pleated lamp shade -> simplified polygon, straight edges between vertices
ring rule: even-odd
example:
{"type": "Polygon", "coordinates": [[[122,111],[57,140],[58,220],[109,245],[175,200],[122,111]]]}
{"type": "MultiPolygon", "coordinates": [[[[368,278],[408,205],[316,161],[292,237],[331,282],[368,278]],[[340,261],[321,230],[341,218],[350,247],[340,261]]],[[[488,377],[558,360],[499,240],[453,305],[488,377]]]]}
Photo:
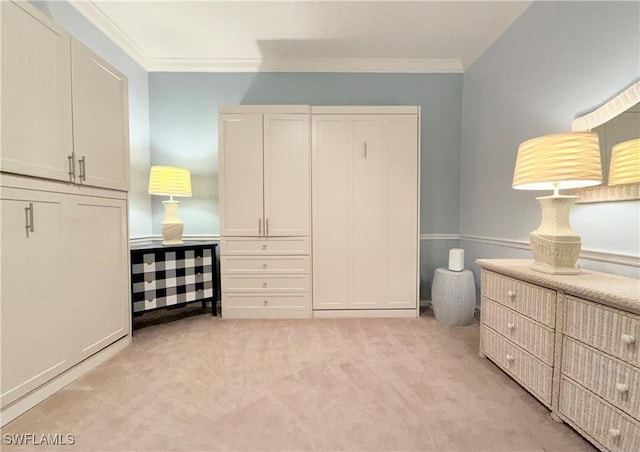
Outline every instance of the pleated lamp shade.
{"type": "Polygon", "coordinates": [[[609,174],[608,185],[614,185],[636,183],[640,182],[640,138],[638,138],[616,144],[612,149],[612,153],[609,174]]]}
{"type": "Polygon", "coordinates": [[[513,180],[513,188],[528,190],[567,189],[592,186],[600,184],[602,180],[600,149],[597,132],[570,132],[544,136],[525,141],[519,146],[513,180]]]}
{"type": "Polygon", "coordinates": [[[190,173],[187,169],[175,167],[163,166],[151,166],[148,189],[148,194],[189,197],[192,195],[190,173]]]}

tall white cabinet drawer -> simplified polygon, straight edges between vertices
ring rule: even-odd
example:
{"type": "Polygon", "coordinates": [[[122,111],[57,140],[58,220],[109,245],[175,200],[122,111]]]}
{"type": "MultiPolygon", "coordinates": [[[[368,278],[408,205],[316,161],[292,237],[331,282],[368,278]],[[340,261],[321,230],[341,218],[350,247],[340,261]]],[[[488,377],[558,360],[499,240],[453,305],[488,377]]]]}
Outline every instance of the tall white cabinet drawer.
{"type": "Polygon", "coordinates": [[[612,452],[640,451],[640,424],[627,415],[623,413],[571,380],[563,376],[561,380],[559,407],[560,412],[573,424],[606,449],[612,452]]]}
{"type": "Polygon", "coordinates": [[[245,308],[276,309],[281,308],[292,309],[309,310],[310,306],[310,294],[279,294],[275,295],[253,294],[245,294],[227,293],[223,295],[226,307],[233,308],[245,308]]]}
{"type": "Polygon", "coordinates": [[[483,296],[487,297],[494,301],[510,308],[552,328],[555,327],[555,311],[556,291],[524,282],[502,275],[490,271],[484,270],[482,275],[482,290],[483,296]]]}
{"type": "Polygon", "coordinates": [[[563,347],[563,358],[562,373],[636,419],[640,421],[640,370],[565,336],[563,347]]]}
{"type": "Polygon", "coordinates": [[[309,292],[310,284],[310,278],[308,274],[302,275],[257,275],[243,274],[239,275],[227,274],[223,274],[221,278],[221,289],[222,293],[229,292],[279,293],[296,292],[309,292]]]}
{"type": "Polygon", "coordinates": [[[485,327],[481,331],[482,336],[481,341],[483,348],[483,352],[527,389],[548,405],[551,405],[552,383],[552,377],[553,369],[503,337],[490,329],[485,327]]]}
{"type": "Polygon", "coordinates": [[[640,368],[640,316],[616,310],[600,304],[590,302],[576,297],[568,296],[566,299],[565,310],[564,333],[599,350],[614,356],[635,366],[640,368]]]}
{"type": "Polygon", "coordinates": [[[225,237],[220,239],[221,255],[308,255],[310,252],[310,242],[309,237],[289,237],[267,238],[229,237],[225,237]]]}
{"type": "Polygon", "coordinates": [[[486,298],[482,298],[482,322],[510,340],[519,345],[538,358],[539,358],[549,365],[553,365],[554,357],[554,330],[548,328],[529,319],[486,298]]]}
{"type": "Polygon", "coordinates": [[[260,274],[279,273],[310,273],[310,261],[309,256],[300,255],[298,256],[222,256],[221,260],[224,273],[256,273],[260,274]]]}

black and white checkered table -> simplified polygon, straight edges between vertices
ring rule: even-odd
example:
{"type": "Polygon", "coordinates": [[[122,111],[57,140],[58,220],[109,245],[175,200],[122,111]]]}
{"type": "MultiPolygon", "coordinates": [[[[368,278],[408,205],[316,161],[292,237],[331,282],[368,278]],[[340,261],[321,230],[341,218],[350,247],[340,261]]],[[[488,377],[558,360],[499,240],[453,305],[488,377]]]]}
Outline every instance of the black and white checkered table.
{"type": "Polygon", "coordinates": [[[217,294],[217,288],[216,243],[208,243],[194,242],[176,246],[164,246],[158,243],[131,246],[132,314],[138,314],[153,310],[175,306],[198,301],[205,307],[207,301],[212,303],[212,314],[216,316],[217,294]]]}

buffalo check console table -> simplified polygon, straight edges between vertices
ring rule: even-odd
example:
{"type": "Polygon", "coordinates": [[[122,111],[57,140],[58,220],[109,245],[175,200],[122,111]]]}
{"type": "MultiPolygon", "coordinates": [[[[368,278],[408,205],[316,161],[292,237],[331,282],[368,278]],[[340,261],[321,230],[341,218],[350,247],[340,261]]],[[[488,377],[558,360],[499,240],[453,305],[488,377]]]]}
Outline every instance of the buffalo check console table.
{"type": "Polygon", "coordinates": [[[201,302],[203,309],[210,301],[212,315],[216,316],[217,302],[217,286],[216,243],[208,242],[194,242],[181,245],[163,246],[160,241],[151,243],[131,245],[132,317],[147,312],[160,309],[179,307],[192,302],[201,302]]]}

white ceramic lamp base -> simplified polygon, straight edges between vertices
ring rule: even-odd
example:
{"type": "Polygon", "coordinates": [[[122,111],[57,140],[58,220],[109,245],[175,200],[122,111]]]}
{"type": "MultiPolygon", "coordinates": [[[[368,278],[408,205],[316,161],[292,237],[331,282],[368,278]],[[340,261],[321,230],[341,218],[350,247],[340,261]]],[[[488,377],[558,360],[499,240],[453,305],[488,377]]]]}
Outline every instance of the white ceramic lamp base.
{"type": "Polygon", "coordinates": [[[542,212],[542,219],[539,228],[530,234],[530,241],[535,263],[530,267],[534,270],[549,274],[578,274],[579,270],[575,266],[580,253],[581,245],[581,239],[570,227],[569,219],[570,209],[578,197],[555,195],[554,196],[540,197],[536,198],[540,204],[542,212]]]}
{"type": "Polygon", "coordinates": [[[161,224],[161,228],[163,239],[163,245],[178,245],[183,244],[182,238],[184,226],[183,222],[178,218],[177,214],[180,202],[178,201],[168,200],[170,201],[162,201],[165,208],[165,218],[161,224]]]}

